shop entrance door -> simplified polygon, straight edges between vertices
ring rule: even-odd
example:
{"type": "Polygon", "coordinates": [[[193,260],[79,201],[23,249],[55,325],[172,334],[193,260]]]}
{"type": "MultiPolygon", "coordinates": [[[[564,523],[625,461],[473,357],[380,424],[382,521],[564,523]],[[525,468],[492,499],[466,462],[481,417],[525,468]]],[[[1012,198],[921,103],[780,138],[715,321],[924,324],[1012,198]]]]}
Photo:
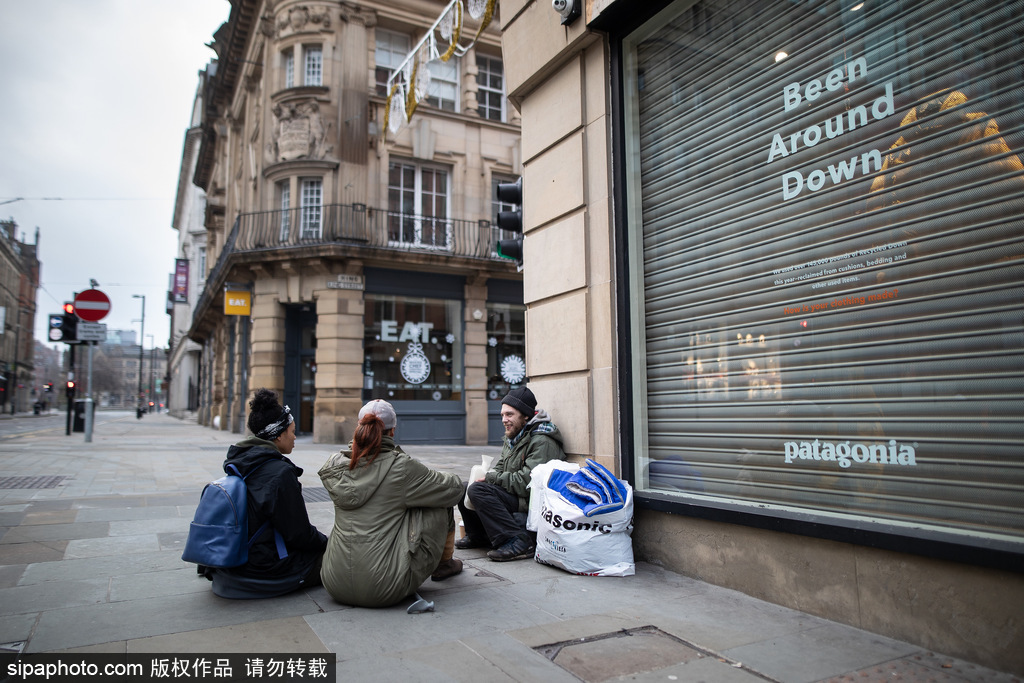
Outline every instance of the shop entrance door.
{"type": "Polygon", "coordinates": [[[313,420],[315,400],[315,381],[316,363],[315,359],[317,342],[315,333],[317,317],[312,305],[288,306],[286,310],[285,373],[284,402],[291,408],[296,422],[296,433],[301,434],[311,434],[313,430],[313,420]]]}

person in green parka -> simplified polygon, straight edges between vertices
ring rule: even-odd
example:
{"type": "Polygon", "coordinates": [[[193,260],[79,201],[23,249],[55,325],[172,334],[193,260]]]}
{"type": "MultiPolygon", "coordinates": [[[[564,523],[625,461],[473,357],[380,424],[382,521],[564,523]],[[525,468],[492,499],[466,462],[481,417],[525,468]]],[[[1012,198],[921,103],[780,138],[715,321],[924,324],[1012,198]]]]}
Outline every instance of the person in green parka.
{"type": "Polygon", "coordinates": [[[462,572],[462,561],[453,557],[455,526],[453,508],[462,497],[464,489],[459,475],[432,470],[406,454],[394,441],[397,418],[392,404],[378,399],[368,403],[359,411],[359,421],[350,448],[333,455],[318,472],[335,505],[335,520],[323,559],[321,576],[324,587],[335,600],[346,605],[369,607],[383,607],[393,605],[412,595],[428,576],[441,581],[462,572]]]}

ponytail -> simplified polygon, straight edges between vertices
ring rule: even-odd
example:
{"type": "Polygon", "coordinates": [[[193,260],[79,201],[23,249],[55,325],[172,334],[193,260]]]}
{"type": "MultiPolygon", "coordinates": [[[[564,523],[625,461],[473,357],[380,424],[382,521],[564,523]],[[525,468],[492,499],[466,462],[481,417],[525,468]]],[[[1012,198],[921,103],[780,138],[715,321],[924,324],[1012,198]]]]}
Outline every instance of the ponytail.
{"type": "Polygon", "coordinates": [[[383,421],[376,415],[372,413],[368,413],[360,420],[353,437],[352,448],[352,455],[350,461],[350,470],[354,469],[364,456],[369,456],[367,464],[372,462],[381,450],[382,437],[385,430],[383,421]]]}

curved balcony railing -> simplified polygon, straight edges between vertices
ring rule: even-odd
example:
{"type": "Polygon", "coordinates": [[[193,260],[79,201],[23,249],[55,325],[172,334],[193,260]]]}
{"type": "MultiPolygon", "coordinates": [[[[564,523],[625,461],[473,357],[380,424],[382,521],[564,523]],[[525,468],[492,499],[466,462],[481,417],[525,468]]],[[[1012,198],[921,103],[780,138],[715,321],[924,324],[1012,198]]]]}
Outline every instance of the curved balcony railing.
{"type": "Polygon", "coordinates": [[[488,222],[407,214],[373,208],[360,204],[336,204],[242,214],[237,217],[212,270],[206,277],[207,287],[198,300],[194,311],[193,326],[212,302],[213,290],[219,287],[231,255],[249,252],[299,249],[328,244],[348,245],[398,251],[427,253],[454,257],[509,262],[495,253],[496,240],[516,237],[511,233],[499,229],[488,222]]]}
{"type": "Polygon", "coordinates": [[[446,252],[455,257],[492,259],[499,258],[492,251],[499,231],[488,222],[406,214],[373,208],[358,204],[334,204],[246,214],[239,215],[237,239],[234,246],[235,251],[290,248],[335,243],[408,251],[446,252]]]}

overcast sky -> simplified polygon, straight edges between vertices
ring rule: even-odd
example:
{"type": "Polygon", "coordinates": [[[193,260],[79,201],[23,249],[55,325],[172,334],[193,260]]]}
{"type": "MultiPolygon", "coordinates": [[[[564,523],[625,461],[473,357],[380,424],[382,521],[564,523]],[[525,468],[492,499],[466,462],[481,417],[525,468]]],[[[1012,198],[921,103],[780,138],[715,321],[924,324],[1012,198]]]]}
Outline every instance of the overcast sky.
{"type": "Polygon", "coordinates": [[[35,338],[47,342],[47,317],[94,279],[112,301],[110,314],[102,321],[110,329],[134,330],[138,340],[142,302],[131,295],[145,295],[145,348],[167,346],[170,320],[166,313],[166,293],[176,254],[177,233],[171,226],[185,132],[188,127],[200,72],[215,55],[206,45],[230,13],[229,0],[0,0],[0,217],[15,219],[22,240],[33,244],[38,226],[41,281],[37,302],[35,338]]]}

